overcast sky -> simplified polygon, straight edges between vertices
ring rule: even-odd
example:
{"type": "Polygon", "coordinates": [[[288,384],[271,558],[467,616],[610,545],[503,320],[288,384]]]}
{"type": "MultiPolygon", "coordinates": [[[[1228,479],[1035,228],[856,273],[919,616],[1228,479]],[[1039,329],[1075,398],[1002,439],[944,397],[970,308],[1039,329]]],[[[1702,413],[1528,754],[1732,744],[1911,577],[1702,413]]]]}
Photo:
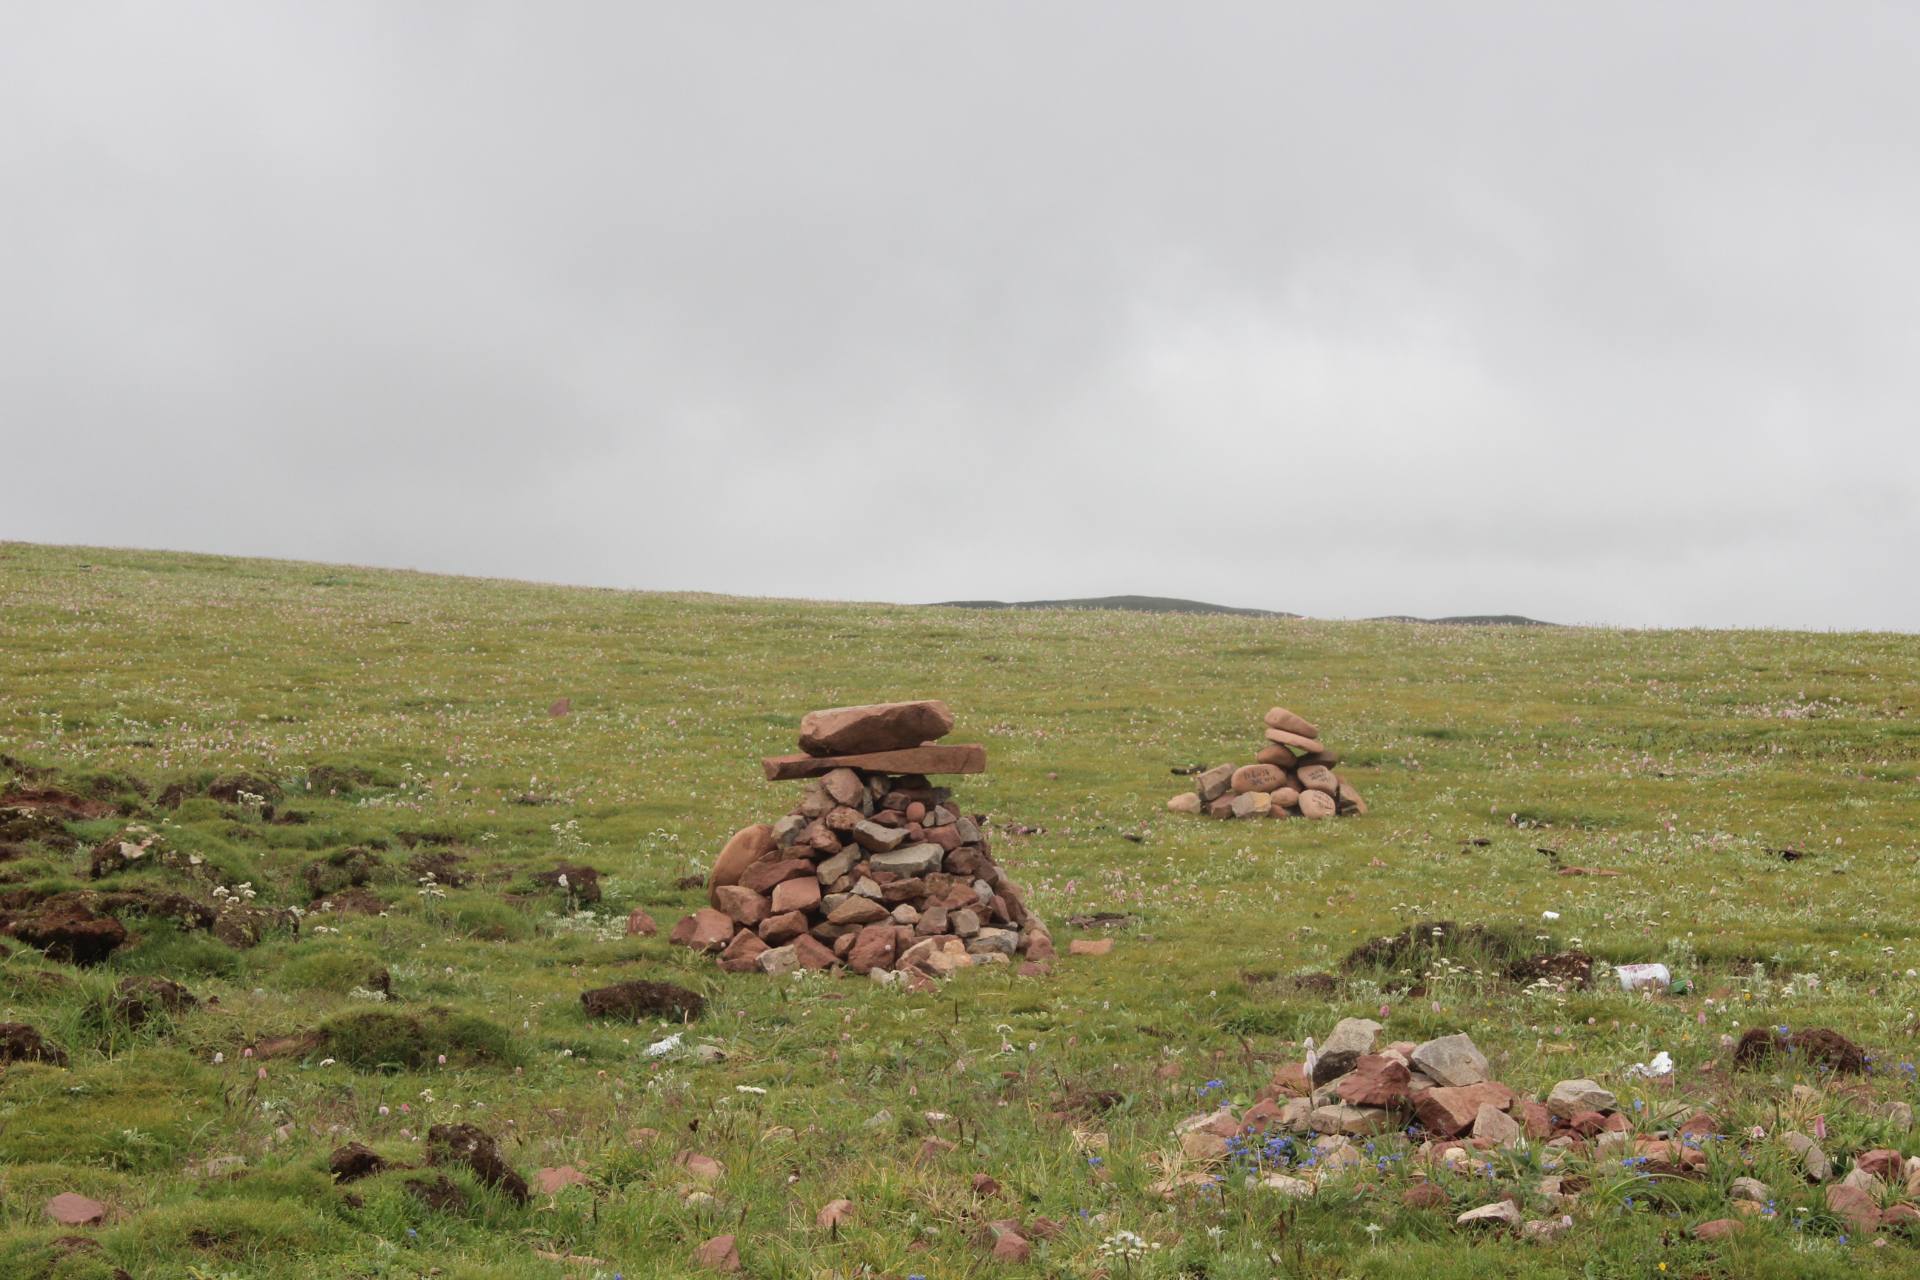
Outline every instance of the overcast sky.
{"type": "Polygon", "coordinates": [[[45,3],[7,5],[0,73],[0,537],[284,556],[617,586],[908,601],[1156,593],[1333,616],[1511,611],[1570,622],[1920,628],[1920,7],[1855,3],[1604,4],[724,3],[45,3]]]}

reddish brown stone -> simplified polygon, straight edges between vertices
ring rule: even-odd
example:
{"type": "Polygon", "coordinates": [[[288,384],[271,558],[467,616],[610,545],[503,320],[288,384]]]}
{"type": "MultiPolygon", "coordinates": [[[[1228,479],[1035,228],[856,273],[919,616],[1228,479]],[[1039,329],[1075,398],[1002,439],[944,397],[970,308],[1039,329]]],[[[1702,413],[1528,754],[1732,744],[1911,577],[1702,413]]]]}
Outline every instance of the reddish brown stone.
{"type": "Polygon", "coordinates": [[[736,1237],[730,1234],[714,1237],[704,1242],[696,1249],[693,1260],[697,1267],[728,1274],[740,1272],[742,1264],[737,1250],[736,1237]]]}
{"type": "Polygon", "coordinates": [[[768,949],[768,944],[750,929],[742,927],[720,955],[719,964],[722,969],[729,972],[752,972],[758,969],[758,956],[768,949]]]}
{"type": "Polygon", "coordinates": [[[1111,938],[1101,938],[1099,939],[1074,939],[1069,943],[1069,956],[1104,956],[1111,952],[1115,941],[1111,938]]]}
{"type": "Polygon", "coordinates": [[[832,968],[837,962],[837,958],[832,951],[810,935],[804,933],[794,943],[796,958],[801,967],[818,970],[832,968]]]}
{"type": "Polygon", "coordinates": [[[1333,817],[1337,811],[1337,803],[1332,797],[1319,790],[1306,790],[1299,793],[1299,797],[1296,802],[1302,816],[1311,819],[1321,819],[1333,817]]]}
{"type": "MultiPolygon", "coordinates": [[[[935,699],[823,709],[810,712],[801,720],[799,743],[805,753],[816,757],[889,751],[913,747],[942,737],[953,730],[954,718],[946,704],[935,699]]],[[[889,772],[923,772],[927,770],[896,769],[889,772]]]]}
{"type": "Polygon", "coordinates": [[[1330,801],[1338,795],[1339,781],[1330,769],[1320,765],[1306,765],[1297,770],[1297,776],[1300,787],[1304,793],[1309,791],[1323,793],[1330,801]]]}
{"type": "Polygon", "coordinates": [[[776,915],[771,915],[762,921],[758,929],[759,936],[771,946],[779,946],[791,941],[808,931],[809,921],[803,911],[789,911],[776,915]]]}
{"type": "Polygon", "coordinates": [[[1726,1239],[1739,1230],[1740,1224],[1736,1219],[1722,1218],[1701,1223],[1692,1228],[1690,1234],[1696,1239],[1704,1241],[1716,1241],[1726,1239]]]}
{"type": "Polygon", "coordinates": [[[817,908],[821,899],[821,887],[816,877],[802,877],[782,881],[774,887],[771,898],[770,910],[777,915],[798,911],[805,912],[817,908]]]}
{"type": "Polygon", "coordinates": [[[627,936],[651,937],[657,933],[657,924],[644,909],[636,908],[630,912],[626,925],[627,936]]]}
{"type": "Polygon", "coordinates": [[[801,857],[758,862],[747,869],[738,882],[741,886],[759,894],[770,894],[777,885],[789,879],[814,875],[814,864],[809,860],[801,857]]]}
{"type": "Polygon", "coordinates": [[[856,935],[847,957],[848,967],[857,974],[866,974],[874,969],[890,967],[894,958],[897,941],[895,930],[891,924],[868,924],[856,935]]]}
{"type": "Polygon", "coordinates": [[[1360,1056],[1351,1071],[1339,1078],[1334,1087],[1336,1095],[1344,1102],[1356,1106],[1381,1107],[1401,1107],[1408,1102],[1411,1086],[1411,1075],[1408,1067],[1399,1060],[1376,1054],[1360,1056]]]}
{"type": "Polygon", "coordinates": [[[69,1192],[54,1196],[45,1203],[43,1211],[48,1218],[61,1225],[68,1226],[94,1226],[104,1222],[108,1213],[108,1206],[102,1202],[74,1193],[69,1192]]]}
{"type": "Polygon", "coordinates": [[[1285,770],[1274,764],[1257,763],[1239,768],[1231,775],[1230,788],[1234,793],[1270,793],[1284,785],[1287,777],[1285,770]]]}
{"type": "Polygon", "coordinates": [[[1489,1081],[1466,1086],[1430,1088],[1413,1096],[1416,1117],[1426,1132],[1445,1137],[1454,1137],[1468,1132],[1472,1127],[1480,1106],[1488,1104],[1504,1110],[1512,1105],[1515,1096],[1506,1085],[1489,1081]]]}
{"type": "Polygon", "coordinates": [[[1512,1108],[1512,1115],[1521,1123],[1524,1134],[1530,1139],[1541,1140],[1553,1137],[1552,1114],[1544,1104],[1533,1100],[1522,1100],[1512,1108]]]}
{"type": "Polygon", "coordinates": [[[985,772],[986,754],[983,746],[975,744],[952,744],[919,746],[906,749],[824,757],[801,755],[769,757],[762,760],[763,771],[769,781],[784,781],[819,776],[841,766],[870,772],[940,774],[968,774],[985,772]]]}
{"type": "Polygon", "coordinates": [[[719,952],[732,941],[736,923],[724,913],[712,908],[701,908],[676,924],[668,937],[671,944],[689,947],[701,952],[719,952]]]}
{"type": "Polygon", "coordinates": [[[1311,739],[1319,739],[1320,730],[1311,722],[1284,707],[1275,706],[1265,713],[1264,722],[1268,728],[1281,730],[1311,739]]]}
{"type": "Polygon", "coordinates": [[[768,824],[755,824],[737,831],[729,840],[715,861],[708,880],[709,903],[717,909],[720,905],[716,892],[719,887],[737,883],[750,866],[775,849],[777,843],[768,824]]]}
{"type": "Polygon", "coordinates": [[[718,908],[736,922],[749,928],[756,925],[768,915],[768,901],[763,895],[739,884],[720,885],[715,892],[718,908]]]}
{"type": "Polygon", "coordinates": [[[1890,1149],[1881,1148],[1870,1150],[1860,1155],[1855,1162],[1856,1166],[1874,1177],[1890,1183],[1903,1180],[1904,1162],[1901,1153],[1890,1149]]]}
{"type": "Polygon", "coordinates": [[[1408,1208],[1418,1210],[1444,1209],[1450,1206],[1451,1200],[1445,1191],[1435,1184],[1425,1181],[1418,1181],[1407,1187],[1401,1197],[1403,1205],[1408,1208]]]}
{"type": "Polygon", "coordinates": [[[1315,754],[1325,751],[1324,744],[1317,739],[1291,732],[1287,730],[1270,728],[1265,731],[1265,736],[1269,741],[1295,750],[1303,754],[1315,754]]]}
{"type": "Polygon", "coordinates": [[[1864,1234],[1876,1231],[1880,1223],[1880,1211],[1871,1194],[1857,1187],[1842,1183],[1828,1186],[1825,1194],[1828,1210],[1846,1221],[1851,1229],[1864,1234]]]}

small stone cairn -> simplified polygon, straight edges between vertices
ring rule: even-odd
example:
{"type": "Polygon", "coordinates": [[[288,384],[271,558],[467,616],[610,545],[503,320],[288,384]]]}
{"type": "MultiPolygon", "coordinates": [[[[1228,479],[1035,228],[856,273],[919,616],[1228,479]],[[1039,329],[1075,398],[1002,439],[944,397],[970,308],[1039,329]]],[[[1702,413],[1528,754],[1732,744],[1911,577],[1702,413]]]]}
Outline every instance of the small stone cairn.
{"type": "Polygon", "coordinates": [[[1266,712],[1263,725],[1266,744],[1257,754],[1255,762],[1237,767],[1228,762],[1194,774],[1194,790],[1177,795],[1166,803],[1170,812],[1206,815],[1217,818],[1302,817],[1317,819],[1366,813],[1366,806],[1356,788],[1332,770],[1341,757],[1323,744],[1318,726],[1285,708],[1275,707],[1266,712]]]}
{"type": "Polygon", "coordinates": [[[761,762],[768,781],[805,780],[799,803],[782,819],[741,829],[723,847],[708,878],[709,905],[677,922],[669,941],[715,955],[725,971],[778,973],[841,968],[918,990],[964,966],[1021,962],[1024,972],[1037,973],[1055,955],[1050,933],[991,857],[985,815],[961,815],[948,788],[932,786],[927,775],[978,773],[986,769],[983,746],[936,743],[953,729],[954,717],[942,701],[913,701],[812,711],[800,723],[801,754],[766,758],[761,762]]]}

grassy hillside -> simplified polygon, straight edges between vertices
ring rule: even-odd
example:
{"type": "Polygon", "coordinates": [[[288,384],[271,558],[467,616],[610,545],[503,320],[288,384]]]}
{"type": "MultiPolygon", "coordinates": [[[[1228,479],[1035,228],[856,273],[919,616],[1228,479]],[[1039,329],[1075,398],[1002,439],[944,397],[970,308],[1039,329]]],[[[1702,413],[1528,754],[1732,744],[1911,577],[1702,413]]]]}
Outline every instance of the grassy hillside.
{"type": "MultiPolygon", "coordinates": [[[[1835,1220],[1774,1140],[1726,1144],[1705,1183],[1656,1183],[1615,1162],[1592,1169],[1571,1230],[1547,1244],[1465,1235],[1447,1215],[1400,1206],[1408,1168],[1384,1139],[1364,1171],[1304,1202],[1228,1182],[1166,1199],[1152,1188],[1177,1167],[1173,1125],[1224,1100],[1244,1104],[1343,1015],[1379,1017],[1393,1040],[1468,1031],[1516,1089],[1589,1075],[1656,1115],[1692,1102],[1740,1133],[1824,1118],[1835,1152],[1876,1144],[1920,1151],[1870,1109],[1916,1093],[1916,870],[1920,865],[1920,637],[1436,627],[1114,612],[894,608],[583,590],[279,562],[0,544],[0,788],[57,787],[97,803],[98,816],[23,824],[0,836],[0,894],[119,886],[216,903],[215,888],[258,895],[229,914],[263,938],[250,947],[152,915],[101,965],[77,969],[14,941],[0,962],[0,1021],[32,1023],[71,1060],[0,1067],[0,1276],[686,1276],[699,1242],[732,1231],[749,1276],[1395,1276],[1912,1275],[1913,1241],[1876,1246],[1835,1220]],[[995,832],[995,850],[1059,941],[1112,935],[1111,955],[1063,958],[1049,978],[965,971],[933,995],[905,995],[858,980],[723,975],[664,936],[704,895],[684,887],[736,827],[786,812],[796,785],[761,782],[757,757],[788,750],[808,708],[901,697],[944,697],[960,718],[954,740],[987,743],[991,772],[956,782],[964,805],[1035,833],[995,832]],[[1278,700],[1318,720],[1373,812],[1334,822],[1218,823],[1164,813],[1178,766],[1252,759],[1261,711],[1278,700]],[[1357,943],[1434,918],[1684,972],[1692,995],[1526,990],[1467,953],[1408,972],[1340,969],[1357,943]],[[419,1163],[429,1125],[481,1125],[520,1171],[573,1165],[589,1183],[520,1206],[456,1171],[464,1211],[428,1208],[401,1168],[336,1188],[327,1154],[358,1140],[397,1166],[419,1163]],[[1766,1024],[1831,1025],[1874,1051],[1877,1070],[1855,1083],[1799,1063],[1732,1073],[1724,1039],[1766,1024]],[[671,979],[710,999],[674,1053],[643,1053],[677,1027],[588,1022],[578,993],[625,978],[671,979]],[[311,905],[309,866],[352,847],[371,851],[370,914],[308,912],[295,936],[267,909],[311,905]],[[1742,1172],[1778,1187],[1779,1212],[1726,1242],[1690,1239],[1742,1172]],[[112,995],[133,974],[176,979],[200,1004],[131,1026],[112,995]],[[66,1190],[110,1204],[95,1250],[62,1245],[40,1206],[66,1190]],[[981,1224],[1012,1217],[1060,1224],[1023,1265],[990,1262],[981,1224]],[[92,850],[132,822],[155,837],[144,857],[89,881],[92,850]],[[565,863],[602,871],[603,900],[587,906],[533,876],[565,863]],[[1161,1246],[1129,1268],[1099,1252],[1122,1229],[1161,1246]],[[1664,1048],[1679,1064],[1668,1084],[1630,1081],[1623,1070],[1664,1048]],[[837,1231],[816,1227],[816,1212],[840,1196],[857,1208],[837,1231]],[[711,1182],[674,1160],[690,1150],[725,1166],[711,1182]],[[659,920],[659,938],[624,936],[633,907],[659,920]],[[1126,916],[1111,932],[1067,922],[1098,911],[1126,916]]],[[[1480,1180],[1443,1179],[1457,1212],[1510,1192],[1542,1217],[1537,1149],[1480,1180]]]]}

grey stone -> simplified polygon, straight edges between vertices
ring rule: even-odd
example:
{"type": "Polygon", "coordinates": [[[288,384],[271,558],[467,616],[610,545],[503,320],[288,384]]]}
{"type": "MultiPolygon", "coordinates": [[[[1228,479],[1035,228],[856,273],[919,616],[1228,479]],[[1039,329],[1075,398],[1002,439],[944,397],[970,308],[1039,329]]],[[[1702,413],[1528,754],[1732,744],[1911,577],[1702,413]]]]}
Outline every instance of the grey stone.
{"type": "Polygon", "coordinates": [[[1375,1040],[1382,1028],[1380,1023],[1368,1019],[1348,1018],[1337,1023],[1323,1045],[1319,1047],[1312,1075],[1312,1083],[1317,1086],[1349,1072],[1359,1057],[1372,1051],[1375,1040]]]}
{"type": "Polygon", "coordinates": [[[1332,1104],[1315,1109],[1309,1119],[1309,1127],[1316,1132],[1360,1137],[1386,1132],[1398,1127],[1396,1114],[1386,1108],[1360,1107],[1343,1104],[1332,1104]]]}
{"type": "Polygon", "coordinates": [[[1411,1057],[1413,1067],[1442,1086],[1459,1087],[1485,1082],[1489,1079],[1489,1063],[1470,1038],[1462,1032],[1424,1042],[1416,1047],[1411,1057]]]}
{"type": "Polygon", "coordinates": [[[1470,1227],[1510,1228],[1519,1226],[1522,1221],[1522,1216],[1518,1208],[1508,1201],[1503,1200],[1467,1211],[1456,1217],[1456,1225],[1470,1227]]]}
{"type": "Polygon", "coordinates": [[[1800,1160],[1802,1167],[1809,1178],[1816,1182],[1825,1182],[1832,1175],[1832,1163],[1830,1158],[1812,1138],[1797,1132],[1788,1132],[1782,1136],[1782,1142],[1800,1160]]]}
{"type": "Polygon", "coordinates": [[[1203,804],[1209,803],[1225,794],[1229,787],[1235,767],[1230,764],[1224,764],[1202,772],[1194,777],[1195,790],[1203,804]]]}
{"type": "Polygon", "coordinates": [[[995,928],[982,928],[967,944],[968,953],[976,955],[994,953],[1010,956],[1014,954],[1018,943],[1018,936],[1014,931],[995,928]]]}
{"type": "Polygon", "coordinates": [[[1563,1119],[1569,1119],[1583,1111],[1609,1111],[1615,1109],[1617,1101],[1616,1096],[1590,1079],[1579,1078],[1561,1081],[1554,1086],[1546,1101],[1550,1113],[1563,1119]]]}
{"type": "Polygon", "coordinates": [[[871,853],[888,852],[901,846],[908,839],[908,833],[902,828],[894,828],[882,826],[870,820],[864,820],[854,826],[851,833],[855,841],[864,849],[871,853]]]}
{"type": "Polygon", "coordinates": [[[1489,1103],[1483,1103],[1478,1109],[1472,1131],[1472,1138],[1489,1140],[1502,1147],[1511,1147],[1519,1145],[1523,1138],[1523,1130],[1520,1124],[1505,1112],[1489,1103]]]}
{"type": "Polygon", "coordinates": [[[791,973],[799,967],[797,948],[790,944],[785,946],[771,948],[761,953],[755,960],[763,973],[777,976],[791,973]]]}
{"type": "Polygon", "coordinates": [[[1730,1198],[1734,1200],[1743,1200],[1764,1204],[1773,1198],[1773,1192],[1767,1183],[1751,1177],[1740,1177],[1733,1180],[1730,1190],[1730,1198]]]}
{"type": "Polygon", "coordinates": [[[903,878],[922,876],[940,870],[945,853],[939,845],[924,842],[871,856],[870,865],[876,870],[886,871],[903,878]]]}

